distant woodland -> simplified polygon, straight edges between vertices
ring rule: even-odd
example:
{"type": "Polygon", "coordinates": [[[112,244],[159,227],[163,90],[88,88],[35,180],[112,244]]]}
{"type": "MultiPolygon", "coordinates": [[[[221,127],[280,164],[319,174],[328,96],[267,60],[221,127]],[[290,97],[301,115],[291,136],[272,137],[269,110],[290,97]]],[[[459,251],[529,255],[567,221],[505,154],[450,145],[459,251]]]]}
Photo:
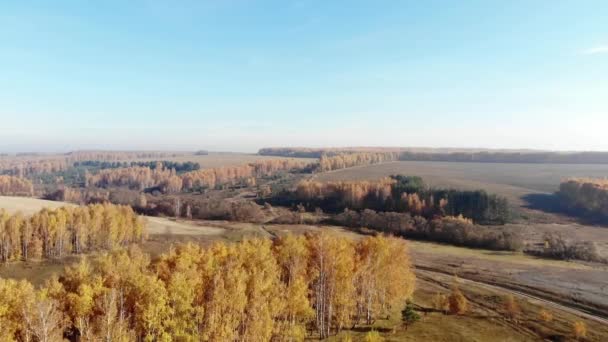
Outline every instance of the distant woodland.
{"type": "Polygon", "coordinates": [[[154,158],[158,159],[179,156],[179,153],[163,152],[153,152],[149,151],[139,152],[96,151],[95,151],[77,151],[59,155],[34,154],[30,153],[24,154],[17,154],[15,157],[6,155],[0,157],[0,174],[12,175],[22,177],[38,174],[59,172],[64,171],[71,167],[77,162],[90,161],[111,162],[132,159],[149,159],[154,158]]]}
{"type": "Polygon", "coordinates": [[[212,189],[220,185],[229,184],[233,185],[241,182],[247,185],[255,185],[255,179],[269,176],[277,172],[285,172],[305,168],[309,163],[291,159],[274,159],[249,163],[241,166],[224,167],[195,170],[178,175],[175,168],[169,169],[161,164],[155,167],[145,166],[137,166],[121,168],[104,169],[95,174],[87,174],[86,179],[87,186],[105,187],[114,186],[126,186],[136,189],[143,190],[147,188],[155,187],[160,191],[166,193],[173,193],[208,188],[212,189]]]}
{"type": "Polygon", "coordinates": [[[32,182],[26,179],[13,176],[0,175],[0,195],[32,196],[33,192],[33,186],[32,182]]]}
{"type": "MultiPolygon", "coordinates": [[[[372,158],[384,161],[398,160],[403,161],[433,161],[456,162],[483,162],[506,163],[541,163],[574,164],[608,164],[608,152],[552,152],[518,151],[467,150],[429,149],[385,148],[353,148],[335,148],[321,149],[299,148],[264,148],[259,151],[260,155],[292,157],[311,157],[315,158],[347,156],[343,158],[364,160],[372,158]],[[347,157],[354,154],[360,154],[359,158],[354,156],[347,157]]],[[[365,161],[357,165],[366,165],[365,161]]]]}
{"type": "Polygon", "coordinates": [[[307,180],[300,182],[294,192],[284,192],[276,195],[276,203],[290,203],[301,204],[310,210],[317,208],[330,212],[339,212],[349,209],[359,210],[366,209],[391,212],[405,212],[415,215],[430,218],[437,216],[463,216],[471,219],[477,223],[490,224],[505,224],[509,219],[509,211],[507,199],[488,194],[484,190],[475,191],[464,191],[428,188],[420,177],[411,177],[398,175],[374,181],[358,181],[320,182],[307,180]]]}
{"type": "Polygon", "coordinates": [[[93,341],[240,341],[303,340],[307,335],[325,338],[346,328],[352,328],[388,315],[395,308],[402,308],[413,293],[415,280],[405,242],[398,238],[368,237],[356,242],[326,234],[287,236],[273,240],[248,240],[235,244],[218,243],[207,249],[192,245],[182,245],[161,256],[157,262],[151,263],[149,257],[136,248],[116,251],[91,260],[86,258],[78,264],[67,268],[61,277],[52,279],[38,291],[26,281],[0,279],[0,329],[4,339],[26,341],[57,341],[63,338],[93,341]]]}

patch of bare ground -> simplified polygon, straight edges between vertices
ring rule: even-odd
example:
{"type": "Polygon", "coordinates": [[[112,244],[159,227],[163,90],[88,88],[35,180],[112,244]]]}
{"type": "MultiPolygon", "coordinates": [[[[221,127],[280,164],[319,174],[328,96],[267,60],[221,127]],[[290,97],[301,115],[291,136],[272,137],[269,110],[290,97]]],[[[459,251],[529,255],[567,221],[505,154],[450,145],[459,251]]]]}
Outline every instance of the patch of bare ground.
{"type": "MultiPolygon", "coordinates": [[[[452,286],[457,285],[466,297],[472,306],[472,311],[463,316],[475,317],[483,321],[490,322],[497,327],[506,327],[513,333],[506,337],[498,336],[472,339],[480,341],[520,341],[543,340],[558,340],[569,341],[574,339],[572,328],[573,323],[577,321],[584,321],[588,328],[588,335],[585,341],[604,341],[608,334],[608,327],[605,323],[583,318],[569,311],[557,308],[542,300],[539,300],[498,288],[490,287],[463,279],[441,273],[418,271],[417,276],[419,284],[424,287],[425,292],[438,292],[448,294],[452,286]],[[514,301],[520,309],[514,314],[509,314],[505,305],[506,299],[509,294],[513,295],[514,301]],[[553,319],[549,321],[541,319],[541,310],[551,313],[553,319]]],[[[422,306],[432,308],[432,302],[428,302],[428,294],[426,298],[418,299],[422,306]]],[[[462,341],[467,339],[457,338],[462,341]]]]}
{"type": "Polygon", "coordinates": [[[36,198],[20,197],[0,196],[0,208],[5,209],[7,212],[12,213],[20,212],[25,215],[30,215],[39,211],[44,208],[55,209],[61,207],[73,205],[63,202],[58,202],[39,199],[36,198]]]}
{"type": "Polygon", "coordinates": [[[582,263],[543,259],[512,252],[501,252],[470,249],[423,242],[410,242],[410,249],[415,265],[422,269],[452,275],[527,293],[603,317],[608,317],[608,266],[602,264],[582,263]]]}

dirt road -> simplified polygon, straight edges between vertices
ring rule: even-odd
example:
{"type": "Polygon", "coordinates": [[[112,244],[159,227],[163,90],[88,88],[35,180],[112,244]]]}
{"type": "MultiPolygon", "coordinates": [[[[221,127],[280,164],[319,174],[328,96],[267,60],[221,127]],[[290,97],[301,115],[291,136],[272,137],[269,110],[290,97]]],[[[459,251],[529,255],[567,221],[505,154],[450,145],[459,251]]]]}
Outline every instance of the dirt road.
{"type": "MultiPolygon", "coordinates": [[[[495,284],[491,284],[464,278],[459,278],[459,281],[464,284],[471,284],[494,291],[504,292],[527,299],[529,301],[534,302],[573,314],[580,317],[595,321],[602,324],[608,325],[608,318],[579,309],[570,307],[553,301],[538,297],[534,295],[495,284]]],[[[434,279],[437,275],[446,276],[452,276],[448,273],[430,269],[423,266],[416,266],[416,275],[424,280],[432,282],[438,282],[434,279]]]]}

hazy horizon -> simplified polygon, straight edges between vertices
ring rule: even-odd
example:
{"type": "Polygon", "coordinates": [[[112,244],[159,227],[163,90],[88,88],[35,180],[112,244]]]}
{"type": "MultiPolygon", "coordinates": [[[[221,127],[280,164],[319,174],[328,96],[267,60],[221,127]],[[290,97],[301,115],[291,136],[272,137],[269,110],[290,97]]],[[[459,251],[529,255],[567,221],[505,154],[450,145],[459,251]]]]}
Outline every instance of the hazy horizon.
{"type": "Polygon", "coordinates": [[[407,146],[594,151],[608,151],[608,95],[608,21],[604,20],[608,5],[605,1],[515,1],[504,3],[483,1],[406,3],[398,1],[352,2],[292,1],[186,1],[178,4],[153,0],[128,2],[108,1],[92,6],[78,2],[7,2],[0,5],[0,118],[0,152],[48,152],[90,149],[119,150],[197,150],[254,152],[264,146],[407,146]]]}

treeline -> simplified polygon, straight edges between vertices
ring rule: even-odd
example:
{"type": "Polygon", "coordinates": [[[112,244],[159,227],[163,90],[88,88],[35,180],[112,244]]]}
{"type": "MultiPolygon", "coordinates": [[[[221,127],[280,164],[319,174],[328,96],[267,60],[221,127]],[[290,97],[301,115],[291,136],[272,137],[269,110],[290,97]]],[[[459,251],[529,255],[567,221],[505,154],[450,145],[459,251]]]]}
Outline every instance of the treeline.
{"type": "Polygon", "coordinates": [[[522,251],[524,247],[524,241],[521,232],[512,230],[507,230],[497,227],[475,225],[472,221],[461,216],[456,217],[448,216],[429,219],[419,216],[413,216],[408,213],[386,212],[378,212],[368,209],[359,212],[352,210],[347,210],[331,218],[330,222],[343,226],[361,229],[370,229],[380,232],[411,239],[432,241],[473,248],[480,248],[494,250],[522,251]]]}
{"type": "Polygon", "coordinates": [[[141,191],[147,188],[154,187],[158,187],[162,192],[173,193],[181,191],[182,187],[182,180],[173,169],[159,168],[152,169],[149,167],[134,167],[113,169],[104,169],[94,174],[87,173],[85,176],[86,187],[127,187],[141,191]]]}
{"type": "Polygon", "coordinates": [[[128,206],[105,204],[99,204],[83,207],[65,207],[54,210],[45,209],[29,217],[25,217],[19,213],[10,215],[0,208],[0,262],[10,261],[62,257],[69,254],[78,254],[95,250],[107,250],[141,241],[145,236],[145,226],[141,218],[128,206]]]}
{"type": "Polygon", "coordinates": [[[0,175],[0,195],[25,196],[31,196],[33,193],[33,187],[32,182],[26,179],[21,178],[13,176],[0,175]]]}
{"type": "Polygon", "coordinates": [[[300,182],[294,192],[283,192],[273,196],[270,203],[288,205],[303,204],[309,211],[319,207],[324,211],[336,213],[348,209],[360,210],[367,209],[389,212],[406,212],[416,216],[422,216],[426,218],[432,218],[436,216],[463,216],[481,224],[505,224],[509,219],[509,211],[507,199],[495,195],[491,195],[482,190],[472,191],[464,191],[428,188],[420,177],[393,176],[375,181],[320,182],[307,180],[300,182]]]}
{"type": "Polygon", "coordinates": [[[52,279],[39,291],[26,281],[0,280],[0,327],[4,339],[27,341],[58,341],[64,337],[72,340],[103,341],[302,341],[308,336],[325,338],[342,330],[388,316],[395,307],[401,307],[413,292],[415,280],[405,243],[401,238],[369,237],[357,242],[327,234],[287,236],[275,240],[255,239],[229,245],[218,243],[206,249],[193,245],[183,245],[162,256],[158,262],[151,264],[148,256],[136,248],[105,255],[92,261],[85,260],[67,269],[61,277],[52,279]]]}
{"type": "Polygon", "coordinates": [[[402,152],[399,159],[403,161],[434,161],[457,162],[505,163],[536,163],[559,164],[608,164],[608,152],[491,152],[481,151],[483,152],[465,153],[460,152],[450,153],[434,153],[402,152]]]}
{"type": "Polygon", "coordinates": [[[309,162],[291,159],[272,159],[268,160],[257,161],[239,166],[223,167],[204,169],[187,173],[182,176],[184,191],[193,190],[199,188],[214,188],[219,185],[228,184],[235,184],[239,182],[244,182],[249,185],[255,185],[255,178],[269,177],[279,172],[298,172],[309,167],[309,162]]]}
{"type": "Polygon", "coordinates": [[[169,169],[160,164],[153,168],[146,166],[137,166],[125,168],[105,169],[93,174],[86,174],[86,186],[91,187],[120,187],[124,186],[134,189],[142,190],[155,187],[160,191],[166,193],[176,193],[182,191],[198,190],[208,188],[213,189],[218,186],[227,184],[234,185],[241,183],[248,185],[255,185],[257,178],[270,176],[278,172],[299,170],[308,166],[306,162],[289,159],[277,159],[273,160],[258,161],[239,166],[221,167],[197,170],[178,175],[175,169],[169,169]]]}
{"type": "MultiPolygon", "coordinates": [[[[220,200],[216,199],[202,198],[198,196],[183,198],[176,196],[175,198],[165,197],[152,197],[150,201],[146,201],[146,205],[141,205],[142,201],[137,198],[133,198],[130,203],[141,213],[145,215],[152,216],[184,217],[190,219],[217,220],[222,220],[263,223],[271,212],[271,208],[261,206],[252,201],[243,200],[239,201],[220,200]]],[[[113,203],[115,199],[110,199],[113,203]]]]}
{"type": "Polygon", "coordinates": [[[195,162],[152,161],[126,162],[114,161],[114,162],[94,160],[86,160],[88,161],[75,162],[74,167],[80,167],[100,169],[110,169],[134,167],[147,167],[153,170],[160,169],[174,169],[177,173],[181,173],[193,171],[200,169],[200,164],[195,162]]]}
{"type": "Polygon", "coordinates": [[[0,174],[15,176],[21,178],[39,174],[61,172],[66,170],[71,166],[70,163],[63,158],[57,159],[31,159],[31,160],[20,158],[10,158],[6,159],[0,159],[0,174]]]}
{"type": "Polygon", "coordinates": [[[290,148],[278,147],[276,148],[263,148],[258,151],[259,156],[260,155],[305,158],[319,158],[324,155],[329,157],[341,154],[358,153],[375,153],[396,152],[400,152],[404,150],[404,148],[381,147],[346,147],[324,148],[312,148],[298,147],[290,148]]]}
{"type": "Polygon", "coordinates": [[[78,161],[96,160],[101,161],[115,161],[133,159],[159,159],[176,157],[186,154],[181,152],[148,151],[74,151],[63,154],[71,164],[78,161]]]}
{"type": "Polygon", "coordinates": [[[558,193],[563,205],[569,210],[578,212],[584,215],[597,216],[606,219],[608,218],[608,179],[599,179],[577,178],[566,180],[560,184],[560,189],[558,193]]]}
{"type": "Polygon", "coordinates": [[[12,175],[19,177],[28,177],[42,174],[64,172],[74,165],[75,163],[87,161],[104,161],[108,162],[132,159],[150,159],[154,158],[158,159],[175,157],[184,154],[182,153],[141,151],[143,152],[109,151],[76,151],[64,154],[52,155],[28,153],[0,159],[0,174],[12,175]]]}
{"type": "Polygon", "coordinates": [[[608,152],[554,152],[532,151],[501,151],[465,149],[464,150],[444,149],[406,148],[356,147],[346,148],[264,148],[259,150],[259,155],[266,155],[290,157],[298,157],[319,158],[325,155],[330,157],[340,155],[346,155],[355,153],[386,154],[398,154],[398,160],[407,161],[433,161],[456,162],[483,162],[506,163],[532,163],[597,164],[608,164],[608,152]]]}
{"type": "Polygon", "coordinates": [[[386,152],[382,153],[346,153],[329,156],[324,154],[320,157],[318,171],[323,172],[358,166],[370,165],[380,163],[398,160],[400,154],[392,152],[386,152]]]}

